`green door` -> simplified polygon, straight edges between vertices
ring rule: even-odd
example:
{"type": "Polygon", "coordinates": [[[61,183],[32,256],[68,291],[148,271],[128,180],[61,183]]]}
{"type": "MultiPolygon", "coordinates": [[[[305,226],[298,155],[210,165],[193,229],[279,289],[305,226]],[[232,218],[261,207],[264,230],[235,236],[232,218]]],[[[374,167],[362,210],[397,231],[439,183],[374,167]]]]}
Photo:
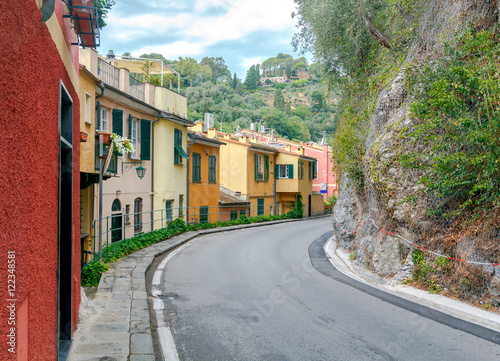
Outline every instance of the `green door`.
{"type": "Polygon", "coordinates": [[[208,221],[208,206],[203,206],[201,207],[200,208],[200,215],[199,220],[200,218],[200,223],[207,223],[208,221]]]}
{"type": "Polygon", "coordinates": [[[257,215],[263,215],[264,213],[264,199],[258,199],[258,204],[257,215]]]}
{"type": "Polygon", "coordinates": [[[122,215],[121,213],[119,214],[113,214],[111,220],[111,241],[114,242],[122,240],[122,215]]]}

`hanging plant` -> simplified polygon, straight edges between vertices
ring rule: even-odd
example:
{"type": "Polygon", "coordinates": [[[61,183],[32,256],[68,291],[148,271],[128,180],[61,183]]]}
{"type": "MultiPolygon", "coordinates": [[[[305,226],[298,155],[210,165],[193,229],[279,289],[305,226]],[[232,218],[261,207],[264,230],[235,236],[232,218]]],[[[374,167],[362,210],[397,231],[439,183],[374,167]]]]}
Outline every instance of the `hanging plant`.
{"type": "Polygon", "coordinates": [[[113,142],[115,146],[117,151],[122,154],[130,154],[128,155],[135,153],[135,148],[130,139],[121,136],[115,133],[111,133],[111,139],[113,142]]]}

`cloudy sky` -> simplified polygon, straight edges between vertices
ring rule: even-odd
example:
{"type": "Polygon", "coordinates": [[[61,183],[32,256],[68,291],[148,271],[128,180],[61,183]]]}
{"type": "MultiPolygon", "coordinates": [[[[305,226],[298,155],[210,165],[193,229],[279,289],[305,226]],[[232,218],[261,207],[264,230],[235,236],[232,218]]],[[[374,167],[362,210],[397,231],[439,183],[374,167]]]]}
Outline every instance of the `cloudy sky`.
{"type": "Polygon", "coordinates": [[[101,31],[101,46],[98,51],[105,54],[111,49],[118,55],[128,51],[134,56],[153,52],[160,53],[169,59],[177,59],[181,56],[196,58],[199,62],[204,56],[215,57],[222,56],[232,73],[236,72],[239,78],[244,79],[248,68],[253,64],[259,63],[282,52],[298,57],[300,53],[294,53],[290,42],[296,30],[296,20],[290,17],[295,8],[293,0],[120,0],[115,0],[116,4],[112,8],[106,20],[108,25],[101,31]]]}

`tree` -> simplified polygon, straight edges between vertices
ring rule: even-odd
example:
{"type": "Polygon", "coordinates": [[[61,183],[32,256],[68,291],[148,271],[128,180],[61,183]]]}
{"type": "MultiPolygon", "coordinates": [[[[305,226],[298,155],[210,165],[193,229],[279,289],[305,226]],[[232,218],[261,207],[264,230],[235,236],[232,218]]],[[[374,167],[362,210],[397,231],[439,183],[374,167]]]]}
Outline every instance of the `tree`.
{"type": "Polygon", "coordinates": [[[247,75],[244,83],[246,87],[247,90],[254,90],[257,88],[257,84],[258,78],[255,65],[252,65],[248,71],[247,70],[247,75]]]}
{"type": "Polygon", "coordinates": [[[297,13],[292,14],[292,17],[297,16],[300,30],[294,37],[292,43],[296,51],[299,47],[303,51],[309,50],[314,52],[316,59],[320,59],[323,65],[335,81],[339,81],[358,70],[361,65],[365,63],[371,50],[376,49],[373,39],[386,47],[390,42],[380,29],[382,24],[387,20],[386,10],[390,3],[382,0],[294,0],[297,8],[297,13]]]}
{"type": "Polygon", "coordinates": [[[323,96],[321,92],[315,89],[311,93],[311,98],[312,108],[313,112],[317,112],[321,110],[323,107],[323,96]]]}
{"type": "Polygon", "coordinates": [[[309,114],[309,110],[307,106],[303,104],[301,104],[296,108],[295,113],[295,115],[299,116],[301,119],[305,120],[306,118],[309,114]]]}
{"type": "Polygon", "coordinates": [[[281,89],[276,89],[274,96],[273,104],[274,108],[279,109],[282,111],[285,111],[286,105],[284,97],[281,89]]]}
{"type": "Polygon", "coordinates": [[[223,58],[221,57],[205,57],[201,60],[200,65],[204,66],[205,65],[210,67],[212,73],[211,80],[214,84],[222,80],[227,77],[231,77],[231,74],[223,58]]]}
{"type": "Polygon", "coordinates": [[[194,58],[188,57],[184,58],[179,56],[179,59],[175,65],[175,69],[184,77],[189,81],[190,86],[192,86],[192,83],[198,73],[203,73],[203,69],[194,58]]]}

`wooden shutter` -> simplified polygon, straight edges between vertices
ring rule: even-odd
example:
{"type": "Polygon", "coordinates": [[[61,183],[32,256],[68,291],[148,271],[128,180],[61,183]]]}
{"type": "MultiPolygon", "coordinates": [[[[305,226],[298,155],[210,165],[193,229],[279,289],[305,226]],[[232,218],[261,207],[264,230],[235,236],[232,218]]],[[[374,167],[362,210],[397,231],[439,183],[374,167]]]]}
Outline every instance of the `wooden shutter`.
{"type": "Polygon", "coordinates": [[[131,114],[129,114],[128,119],[128,138],[131,139],[132,135],[132,118],[131,114]]]}
{"type": "Polygon", "coordinates": [[[288,177],[289,179],[293,179],[293,164],[289,164],[288,167],[288,177]]]}
{"type": "Polygon", "coordinates": [[[112,114],[112,123],[113,121],[112,128],[112,132],[118,135],[123,136],[123,111],[119,109],[113,109],[112,114]]]}
{"type": "Polygon", "coordinates": [[[277,164],[275,164],[275,168],[274,175],[275,179],[278,179],[279,177],[279,165],[277,164]]]}
{"type": "Polygon", "coordinates": [[[151,137],[150,133],[151,129],[151,122],[148,120],[141,119],[141,146],[140,144],[141,150],[141,160],[150,160],[151,156],[151,137]]]}
{"type": "Polygon", "coordinates": [[[269,157],[270,156],[266,155],[264,157],[264,181],[270,180],[269,179],[269,157]]]}
{"type": "Polygon", "coordinates": [[[101,103],[99,100],[97,103],[97,122],[96,127],[98,130],[102,130],[101,127],[101,103]]]}
{"type": "Polygon", "coordinates": [[[258,180],[258,155],[256,154],[254,154],[255,166],[255,180],[258,180]]]}

